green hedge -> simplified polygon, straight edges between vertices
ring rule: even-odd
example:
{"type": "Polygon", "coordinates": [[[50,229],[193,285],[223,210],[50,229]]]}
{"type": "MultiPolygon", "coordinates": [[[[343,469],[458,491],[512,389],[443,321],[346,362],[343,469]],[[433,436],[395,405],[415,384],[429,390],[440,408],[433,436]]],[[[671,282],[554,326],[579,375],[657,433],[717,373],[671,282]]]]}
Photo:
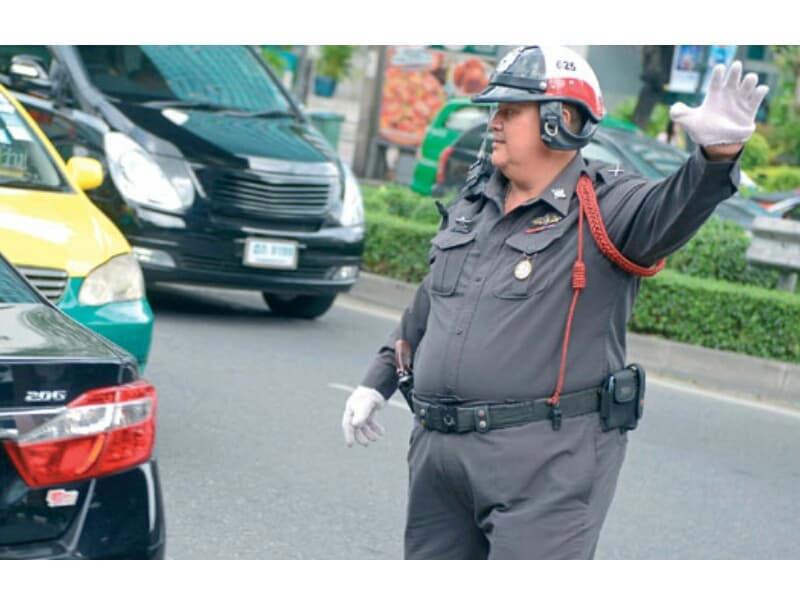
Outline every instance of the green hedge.
{"type": "Polygon", "coordinates": [[[660,336],[682,342],[761,357],[800,363],[800,297],[789,293],[718,281],[706,280],[665,270],[660,274],[643,282],[630,325],[632,331],[660,336]]]}
{"type": "Polygon", "coordinates": [[[754,285],[774,290],[780,274],[777,270],[763,267],[748,265],[746,255],[750,240],[745,230],[735,223],[713,216],[684,247],[669,257],[667,264],[669,268],[682,273],[699,277],[754,285]]]}
{"type": "Polygon", "coordinates": [[[365,269],[371,272],[393,278],[415,283],[421,281],[428,269],[428,255],[431,239],[439,228],[435,225],[417,223],[399,217],[368,209],[366,221],[366,244],[363,262],[365,269]]]}
{"type": "Polygon", "coordinates": [[[766,192],[773,192],[800,188],[800,167],[784,166],[766,166],[748,170],[748,175],[766,192]]]}

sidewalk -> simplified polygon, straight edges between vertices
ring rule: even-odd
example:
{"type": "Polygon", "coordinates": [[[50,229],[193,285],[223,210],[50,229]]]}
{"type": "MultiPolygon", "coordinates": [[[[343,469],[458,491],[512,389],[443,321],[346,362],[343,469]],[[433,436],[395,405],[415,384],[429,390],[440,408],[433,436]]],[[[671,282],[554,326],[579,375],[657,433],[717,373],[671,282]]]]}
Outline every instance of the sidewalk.
{"type": "MultiPolygon", "coordinates": [[[[750,400],[755,400],[800,410],[800,365],[758,358],[726,351],[715,350],[638,334],[628,333],[628,362],[639,362],[652,374],[692,383],[705,388],[750,400]]],[[[376,275],[362,272],[350,293],[353,298],[399,312],[406,308],[417,286],[376,275]]]]}

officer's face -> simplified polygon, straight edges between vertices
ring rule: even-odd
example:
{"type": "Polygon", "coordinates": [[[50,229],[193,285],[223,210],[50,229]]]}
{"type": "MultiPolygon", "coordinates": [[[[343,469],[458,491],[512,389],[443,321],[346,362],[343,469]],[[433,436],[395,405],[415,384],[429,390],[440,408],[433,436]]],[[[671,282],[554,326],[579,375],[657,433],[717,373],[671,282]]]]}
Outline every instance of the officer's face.
{"type": "Polygon", "coordinates": [[[493,137],[492,150],[492,164],[503,172],[507,177],[511,177],[515,167],[526,168],[547,150],[540,137],[540,121],[537,103],[500,103],[491,121],[491,128],[493,137]]]}

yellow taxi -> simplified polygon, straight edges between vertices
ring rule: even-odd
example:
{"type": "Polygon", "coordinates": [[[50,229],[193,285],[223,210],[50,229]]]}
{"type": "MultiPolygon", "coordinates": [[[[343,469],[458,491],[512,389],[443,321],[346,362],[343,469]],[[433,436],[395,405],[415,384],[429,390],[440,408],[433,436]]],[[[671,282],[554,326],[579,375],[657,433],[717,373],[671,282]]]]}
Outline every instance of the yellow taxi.
{"type": "Polygon", "coordinates": [[[0,252],[8,258],[42,294],[69,316],[130,352],[144,369],[152,339],[153,315],[146,298],[142,272],[130,246],[120,231],[87,197],[83,192],[100,186],[103,180],[102,164],[92,158],[72,157],[66,164],[23,107],[0,84],[0,252]]]}

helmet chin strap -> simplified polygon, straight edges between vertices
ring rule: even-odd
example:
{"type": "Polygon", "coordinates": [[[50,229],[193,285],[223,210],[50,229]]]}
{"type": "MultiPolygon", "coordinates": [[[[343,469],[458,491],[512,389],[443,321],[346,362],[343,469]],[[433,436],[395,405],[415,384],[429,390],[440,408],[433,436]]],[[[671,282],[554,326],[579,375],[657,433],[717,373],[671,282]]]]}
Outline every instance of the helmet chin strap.
{"type": "Polygon", "coordinates": [[[578,150],[586,145],[590,140],[596,128],[596,124],[587,118],[586,122],[581,132],[577,134],[572,132],[565,124],[562,115],[563,105],[562,101],[548,101],[539,103],[541,130],[541,137],[546,146],[555,150],[571,151],[578,150]]]}

